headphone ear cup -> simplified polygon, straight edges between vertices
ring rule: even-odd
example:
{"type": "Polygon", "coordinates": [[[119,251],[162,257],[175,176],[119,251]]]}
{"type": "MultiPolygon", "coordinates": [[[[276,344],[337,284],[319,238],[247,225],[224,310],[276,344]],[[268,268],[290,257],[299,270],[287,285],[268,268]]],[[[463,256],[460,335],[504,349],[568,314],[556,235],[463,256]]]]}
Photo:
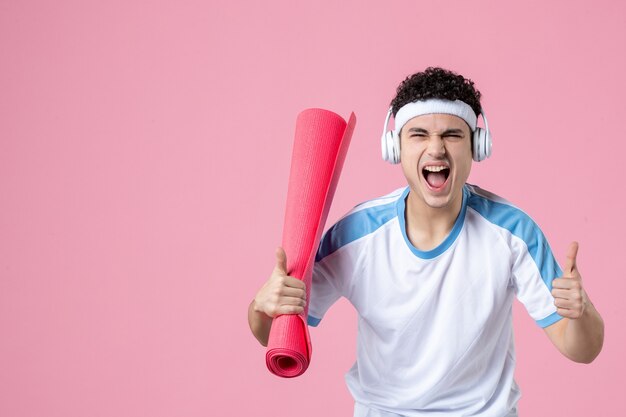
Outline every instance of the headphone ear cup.
{"type": "Polygon", "coordinates": [[[396,134],[395,131],[391,131],[391,136],[393,148],[393,158],[394,156],[392,163],[396,164],[400,163],[400,146],[399,135],[396,134]]]}
{"type": "Polygon", "coordinates": [[[472,156],[474,161],[479,162],[482,160],[482,154],[481,150],[482,140],[482,128],[477,127],[473,133],[472,142],[472,156]]]}
{"type": "Polygon", "coordinates": [[[388,124],[390,119],[392,115],[392,107],[390,107],[387,114],[381,138],[381,147],[383,160],[393,164],[396,164],[400,162],[400,146],[399,139],[393,130],[388,130],[388,124]]]}
{"type": "Polygon", "coordinates": [[[486,130],[482,128],[477,127],[473,134],[473,158],[477,163],[487,158],[491,155],[491,137],[490,133],[486,130]]]}
{"type": "Polygon", "coordinates": [[[492,150],[492,139],[491,134],[489,130],[485,130],[485,136],[484,143],[485,141],[484,154],[484,159],[485,159],[491,156],[492,150]]]}
{"type": "Polygon", "coordinates": [[[399,151],[399,142],[396,136],[394,131],[388,131],[381,137],[381,147],[383,160],[393,164],[399,163],[400,156],[399,151]]]}
{"type": "Polygon", "coordinates": [[[473,159],[478,162],[479,162],[491,156],[492,150],[492,138],[491,133],[488,126],[488,122],[484,112],[481,112],[485,128],[476,128],[473,134],[473,145],[472,143],[473,159]]]}

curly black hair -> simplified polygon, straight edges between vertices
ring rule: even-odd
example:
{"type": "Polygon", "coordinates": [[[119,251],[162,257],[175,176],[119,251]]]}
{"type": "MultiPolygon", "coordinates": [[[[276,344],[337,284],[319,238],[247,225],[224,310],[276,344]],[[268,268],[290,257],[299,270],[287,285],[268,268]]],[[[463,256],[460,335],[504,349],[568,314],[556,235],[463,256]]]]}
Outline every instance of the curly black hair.
{"type": "Polygon", "coordinates": [[[459,100],[465,102],[473,109],[477,116],[481,114],[481,106],[480,102],[481,94],[474,86],[473,81],[451,71],[436,67],[429,67],[425,70],[414,74],[408,77],[398,86],[396,96],[391,103],[392,110],[394,117],[402,106],[411,102],[433,98],[452,100],[459,100]]]}

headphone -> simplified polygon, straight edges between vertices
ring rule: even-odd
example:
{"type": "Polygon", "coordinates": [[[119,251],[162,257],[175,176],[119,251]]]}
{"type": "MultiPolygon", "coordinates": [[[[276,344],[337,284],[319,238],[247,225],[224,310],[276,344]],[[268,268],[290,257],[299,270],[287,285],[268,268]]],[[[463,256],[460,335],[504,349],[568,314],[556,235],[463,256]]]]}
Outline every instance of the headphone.
{"type": "MultiPolygon", "coordinates": [[[[393,164],[398,164],[400,161],[400,142],[399,135],[393,130],[388,130],[388,124],[392,114],[392,107],[390,107],[387,114],[381,139],[381,147],[383,160],[393,164]]],[[[472,134],[472,156],[474,161],[479,162],[487,158],[491,155],[492,147],[492,137],[488,126],[488,122],[484,112],[480,112],[486,128],[477,127],[472,134]]]]}

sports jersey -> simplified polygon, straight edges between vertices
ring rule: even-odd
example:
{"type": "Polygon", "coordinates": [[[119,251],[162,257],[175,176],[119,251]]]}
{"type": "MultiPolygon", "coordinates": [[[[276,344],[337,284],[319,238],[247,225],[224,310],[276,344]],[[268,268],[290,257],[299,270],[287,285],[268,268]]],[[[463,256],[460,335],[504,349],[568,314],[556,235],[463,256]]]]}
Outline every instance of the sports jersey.
{"type": "Polygon", "coordinates": [[[357,206],[327,231],[321,240],[313,272],[308,323],[317,326],[329,307],[342,295],[354,306],[358,314],[357,356],[355,363],[346,375],[346,383],[355,400],[355,416],[477,416],[488,417],[517,416],[516,405],[521,394],[514,380],[515,357],[512,318],[512,302],[516,296],[539,326],[546,327],[560,320],[551,293],[551,281],[563,275],[542,232],[529,216],[505,200],[476,186],[466,184],[463,189],[462,208],[449,235],[434,250],[422,251],[413,246],[407,236],[405,220],[405,200],[409,192],[407,187],[357,206]]]}

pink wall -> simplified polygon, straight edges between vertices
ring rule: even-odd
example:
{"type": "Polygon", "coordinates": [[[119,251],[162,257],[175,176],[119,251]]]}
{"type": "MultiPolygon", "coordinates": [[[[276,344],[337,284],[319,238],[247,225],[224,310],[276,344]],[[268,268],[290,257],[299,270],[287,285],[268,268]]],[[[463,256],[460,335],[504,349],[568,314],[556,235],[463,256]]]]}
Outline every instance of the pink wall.
{"type": "Polygon", "coordinates": [[[493,158],[474,167],[471,181],[498,193],[524,208],[543,228],[561,262],[569,240],[580,240],[579,264],[588,291],[606,321],[606,342],[601,356],[590,366],[573,364],[561,356],[518,304],[515,311],[518,358],[517,378],[524,392],[520,405],[524,416],[613,416],[622,407],[626,323],[621,305],[626,286],[620,267],[624,251],[624,126],[626,7],[622,1],[429,2],[295,1],[112,1],[108,2],[3,0],[0,5],[0,416],[291,416],[351,416],[352,402],[341,377],[354,360],[355,314],[344,301],[336,305],[313,333],[314,362],[303,378],[280,380],[265,370],[264,353],[247,329],[246,305],[272,269],[274,248],[279,244],[295,118],[300,109],[319,105],[346,116],[354,109],[359,119],[329,219],[334,220],[356,203],[403,185],[400,170],[380,160],[379,139],[386,111],[399,80],[429,65],[446,66],[474,79],[481,90],[495,140],[493,158]]]}

